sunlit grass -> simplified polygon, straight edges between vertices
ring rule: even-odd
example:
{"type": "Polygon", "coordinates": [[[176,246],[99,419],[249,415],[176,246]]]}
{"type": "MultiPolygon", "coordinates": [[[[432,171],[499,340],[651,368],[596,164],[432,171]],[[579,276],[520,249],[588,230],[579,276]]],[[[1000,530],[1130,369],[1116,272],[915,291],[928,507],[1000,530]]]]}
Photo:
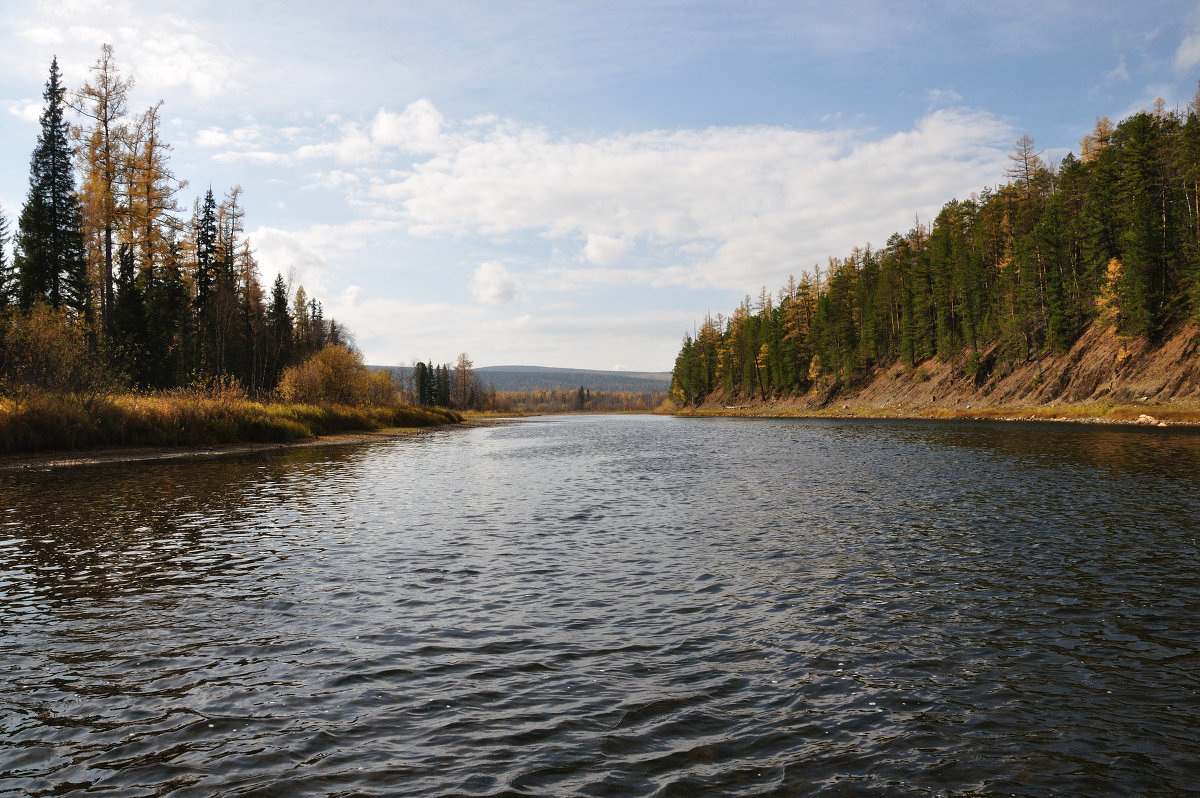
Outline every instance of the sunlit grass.
{"type": "Polygon", "coordinates": [[[187,446],[245,442],[284,442],[333,433],[399,427],[422,427],[455,422],[461,419],[451,411],[405,406],[352,406],[262,402],[231,394],[221,395],[180,391],[161,394],[132,394],[90,397],[50,394],[35,394],[19,398],[0,398],[0,452],[9,453],[133,446],[187,446]]]}

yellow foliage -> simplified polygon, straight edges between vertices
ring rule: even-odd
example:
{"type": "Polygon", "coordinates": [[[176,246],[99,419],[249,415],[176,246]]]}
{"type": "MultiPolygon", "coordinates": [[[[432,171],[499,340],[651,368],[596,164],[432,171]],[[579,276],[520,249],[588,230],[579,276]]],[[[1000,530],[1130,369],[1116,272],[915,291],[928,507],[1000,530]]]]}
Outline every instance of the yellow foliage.
{"type": "Polygon", "coordinates": [[[368,370],[363,363],[361,354],[339,345],[329,345],[300,365],[286,369],[281,376],[278,391],[284,401],[315,404],[328,403],[354,406],[361,405],[386,405],[395,403],[395,388],[388,372],[368,370]]]}
{"type": "Polygon", "coordinates": [[[1123,264],[1115,257],[1108,262],[1105,273],[1105,281],[1101,291],[1096,300],[1097,307],[1103,310],[1110,308],[1117,309],[1118,286],[1123,276],[1123,264]]]}
{"type": "Polygon", "coordinates": [[[808,380],[815,382],[822,376],[823,372],[819,354],[814,354],[811,360],[808,375],[808,380]]]}
{"type": "Polygon", "coordinates": [[[90,354],[83,325],[63,311],[38,303],[27,312],[14,312],[0,322],[0,376],[9,392],[26,392],[30,390],[53,391],[72,393],[99,390],[105,387],[107,382],[102,368],[90,354]]]}

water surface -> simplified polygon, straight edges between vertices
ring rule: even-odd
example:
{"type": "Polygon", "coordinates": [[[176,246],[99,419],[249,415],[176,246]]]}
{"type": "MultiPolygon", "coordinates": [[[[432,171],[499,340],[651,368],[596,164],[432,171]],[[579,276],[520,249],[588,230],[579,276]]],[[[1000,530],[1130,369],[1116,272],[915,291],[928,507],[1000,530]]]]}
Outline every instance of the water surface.
{"type": "Polygon", "coordinates": [[[698,419],[618,416],[540,419],[369,443],[220,458],[0,473],[0,794],[221,795],[1171,795],[1200,785],[1200,436],[1188,432],[1031,424],[698,419]]]}

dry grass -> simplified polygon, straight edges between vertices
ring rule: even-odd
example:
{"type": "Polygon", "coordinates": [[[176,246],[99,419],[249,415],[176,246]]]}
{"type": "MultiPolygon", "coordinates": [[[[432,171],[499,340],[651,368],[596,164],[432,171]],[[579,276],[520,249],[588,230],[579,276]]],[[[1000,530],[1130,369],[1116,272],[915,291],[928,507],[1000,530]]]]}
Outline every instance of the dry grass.
{"type": "Polygon", "coordinates": [[[457,422],[461,417],[446,411],[400,406],[373,406],[359,407],[254,401],[229,392],[222,394],[177,391],[165,394],[86,397],[72,395],[38,394],[17,398],[0,398],[0,454],[129,446],[186,446],[246,442],[280,442],[345,431],[428,426],[457,422]]]}

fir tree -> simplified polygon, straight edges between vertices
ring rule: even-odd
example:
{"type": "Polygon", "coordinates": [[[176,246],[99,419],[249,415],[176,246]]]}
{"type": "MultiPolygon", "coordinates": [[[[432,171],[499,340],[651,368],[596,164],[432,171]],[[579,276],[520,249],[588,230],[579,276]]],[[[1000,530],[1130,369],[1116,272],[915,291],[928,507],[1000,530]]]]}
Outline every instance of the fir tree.
{"type": "Polygon", "coordinates": [[[282,370],[289,362],[291,357],[293,328],[291,315],[288,308],[287,288],[282,276],[278,273],[273,284],[267,312],[267,329],[268,345],[266,372],[264,387],[270,389],[274,387],[282,370]]]}
{"type": "Polygon", "coordinates": [[[15,305],[18,298],[18,285],[17,274],[7,253],[7,246],[9,238],[8,220],[0,210],[0,313],[15,305]]]}
{"type": "Polygon", "coordinates": [[[119,248],[117,259],[118,268],[115,283],[115,299],[111,311],[111,323],[113,339],[123,353],[129,375],[137,385],[148,387],[151,379],[146,342],[147,335],[145,297],[143,287],[138,284],[138,276],[133,250],[128,243],[122,243],[119,248]]]}
{"type": "Polygon", "coordinates": [[[14,262],[18,275],[20,305],[27,308],[40,299],[55,308],[67,307],[80,315],[89,314],[89,295],[82,224],[82,206],[76,193],[71,149],[68,143],[69,127],[63,116],[65,90],[61,83],[61,74],[54,58],[44,94],[46,105],[40,120],[41,130],[31,161],[29,195],[20,217],[14,262]]]}

